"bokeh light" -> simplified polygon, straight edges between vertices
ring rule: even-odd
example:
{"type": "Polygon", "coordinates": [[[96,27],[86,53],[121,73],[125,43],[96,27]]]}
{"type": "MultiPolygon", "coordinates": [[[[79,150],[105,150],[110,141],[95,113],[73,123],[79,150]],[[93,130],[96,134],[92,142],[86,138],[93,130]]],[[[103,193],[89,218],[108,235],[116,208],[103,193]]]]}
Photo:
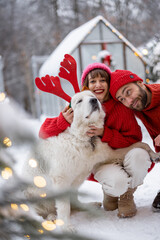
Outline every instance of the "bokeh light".
{"type": "Polygon", "coordinates": [[[4,92],[1,92],[0,95],[0,102],[4,101],[6,96],[4,92]]]}
{"type": "Polygon", "coordinates": [[[34,177],[34,183],[37,187],[42,188],[46,186],[46,180],[41,176],[38,176],[34,177]]]}
{"type": "Polygon", "coordinates": [[[38,229],[38,232],[42,234],[45,232],[41,229],[38,229]]]}
{"type": "Polygon", "coordinates": [[[12,144],[11,140],[7,137],[5,137],[3,141],[3,144],[8,147],[10,147],[12,144]]]}
{"type": "Polygon", "coordinates": [[[30,235],[26,234],[28,235],[25,235],[23,236],[27,238],[30,239],[30,235]]]}
{"type": "Polygon", "coordinates": [[[95,55],[93,55],[92,58],[92,60],[97,60],[97,56],[95,55]]]}
{"type": "Polygon", "coordinates": [[[29,212],[29,207],[25,204],[20,204],[20,206],[23,210],[27,212],[28,210],[29,212]]]}
{"type": "Polygon", "coordinates": [[[29,159],[29,163],[28,161],[30,167],[35,168],[37,167],[37,161],[34,159],[33,158],[29,159]]]}
{"type": "Polygon", "coordinates": [[[40,193],[40,197],[44,198],[48,195],[46,193],[42,193],[41,195],[40,193]]]}
{"type": "Polygon", "coordinates": [[[18,210],[18,205],[14,203],[11,203],[11,208],[14,210],[18,210]]]}
{"type": "Polygon", "coordinates": [[[12,178],[13,173],[11,168],[7,167],[5,167],[4,170],[2,170],[1,174],[2,178],[6,180],[10,178],[11,176],[12,178]]]}
{"type": "Polygon", "coordinates": [[[56,219],[54,222],[57,226],[61,226],[64,225],[64,221],[60,219],[56,219]]]}
{"type": "Polygon", "coordinates": [[[51,221],[44,221],[43,223],[42,221],[42,226],[45,230],[50,231],[54,230],[56,227],[55,223],[51,221]]]}
{"type": "Polygon", "coordinates": [[[143,49],[142,51],[143,55],[148,55],[148,50],[147,49],[143,49]]]}

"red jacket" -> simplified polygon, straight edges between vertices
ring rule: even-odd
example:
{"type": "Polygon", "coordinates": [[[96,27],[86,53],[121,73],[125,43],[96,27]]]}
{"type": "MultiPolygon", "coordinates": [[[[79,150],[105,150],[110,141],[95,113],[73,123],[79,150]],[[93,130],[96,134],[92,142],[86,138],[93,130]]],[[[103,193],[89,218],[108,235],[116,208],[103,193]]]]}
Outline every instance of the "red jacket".
{"type": "MultiPolygon", "coordinates": [[[[142,111],[141,112],[135,111],[136,116],[142,121],[149,133],[153,141],[154,146],[154,140],[160,133],[160,84],[152,84],[150,85],[146,85],[146,86],[152,93],[151,104],[150,102],[149,106],[142,111]]],[[[155,146],[155,148],[156,152],[160,152],[160,147],[155,146]]]]}

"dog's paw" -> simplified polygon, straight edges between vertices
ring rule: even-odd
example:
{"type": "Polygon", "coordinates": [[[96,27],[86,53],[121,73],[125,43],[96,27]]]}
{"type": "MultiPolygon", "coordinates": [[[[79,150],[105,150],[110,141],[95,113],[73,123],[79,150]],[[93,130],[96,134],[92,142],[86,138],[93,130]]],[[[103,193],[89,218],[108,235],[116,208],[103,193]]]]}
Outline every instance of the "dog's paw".
{"type": "Polygon", "coordinates": [[[151,152],[149,153],[150,155],[151,161],[156,162],[154,163],[160,162],[160,153],[151,152]]]}

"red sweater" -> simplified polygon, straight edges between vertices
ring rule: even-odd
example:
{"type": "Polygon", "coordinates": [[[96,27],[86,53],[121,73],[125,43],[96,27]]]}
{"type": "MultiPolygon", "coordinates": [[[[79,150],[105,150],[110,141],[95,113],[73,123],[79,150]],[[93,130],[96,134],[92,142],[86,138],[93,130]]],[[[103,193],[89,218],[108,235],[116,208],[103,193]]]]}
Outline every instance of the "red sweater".
{"type": "MultiPolygon", "coordinates": [[[[101,140],[104,142],[107,142],[110,147],[115,148],[120,148],[127,147],[134,143],[142,140],[142,135],[141,130],[135,118],[133,111],[127,108],[120,103],[112,99],[110,99],[110,100],[102,104],[104,110],[106,114],[105,121],[104,130],[104,134],[101,140]]],[[[58,117],[52,118],[47,118],[40,128],[39,137],[45,139],[54,136],[56,136],[70,126],[70,125],[65,119],[62,114],[61,112],[58,117]]],[[[95,181],[93,174],[91,174],[88,179],[88,180],[95,181]]]]}
{"type": "MultiPolygon", "coordinates": [[[[142,111],[141,112],[135,111],[136,116],[142,121],[148,131],[150,135],[153,140],[153,144],[154,144],[154,140],[160,133],[160,84],[153,84],[149,85],[146,85],[146,86],[152,93],[151,104],[150,102],[149,106],[142,111]]],[[[156,147],[155,145],[155,150],[158,152],[160,152],[160,147],[156,147]]]]}
{"type": "MultiPolygon", "coordinates": [[[[132,110],[128,109],[121,104],[121,103],[116,101],[112,99],[110,99],[110,100],[102,104],[105,112],[106,113],[104,130],[104,134],[102,138],[102,141],[108,143],[110,147],[115,148],[120,148],[127,147],[134,143],[142,140],[142,135],[140,127],[138,125],[132,110]]],[[[40,128],[39,137],[45,139],[52,136],[56,136],[70,126],[70,125],[64,118],[62,114],[61,112],[58,117],[52,118],[47,118],[40,128]]]]}

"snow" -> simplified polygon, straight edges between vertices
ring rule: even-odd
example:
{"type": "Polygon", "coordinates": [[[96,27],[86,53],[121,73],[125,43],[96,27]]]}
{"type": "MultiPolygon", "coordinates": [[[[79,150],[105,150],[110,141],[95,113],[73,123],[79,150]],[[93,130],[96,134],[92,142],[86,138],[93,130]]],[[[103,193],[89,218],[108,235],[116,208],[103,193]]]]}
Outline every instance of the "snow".
{"type": "MultiPolygon", "coordinates": [[[[126,240],[156,240],[160,239],[159,216],[160,213],[153,212],[151,208],[151,204],[159,189],[160,183],[160,164],[157,164],[153,169],[146,177],[143,185],[139,186],[135,194],[135,201],[137,208],[137,214],[135,217],[126,219],[119,219],[117,216],[118,210],[112,211],[103,211],[100,217],[95,217],[95,218],[87,216],[84,212],[78,212],[72,216],[72,222],[77,225],[79,232],[84,232],[88,235],[93,237],[97,240],[108,239],[113,240],[117,240],[121,239],[126,240]]],[[[82,201],[87,201],[85,202],[94,201],[103,201],[103,196],[100,184],[93,182],[85,181],[80,190],[87,193],[93,197],[86,199],[79,199],[82,201]]]]}

